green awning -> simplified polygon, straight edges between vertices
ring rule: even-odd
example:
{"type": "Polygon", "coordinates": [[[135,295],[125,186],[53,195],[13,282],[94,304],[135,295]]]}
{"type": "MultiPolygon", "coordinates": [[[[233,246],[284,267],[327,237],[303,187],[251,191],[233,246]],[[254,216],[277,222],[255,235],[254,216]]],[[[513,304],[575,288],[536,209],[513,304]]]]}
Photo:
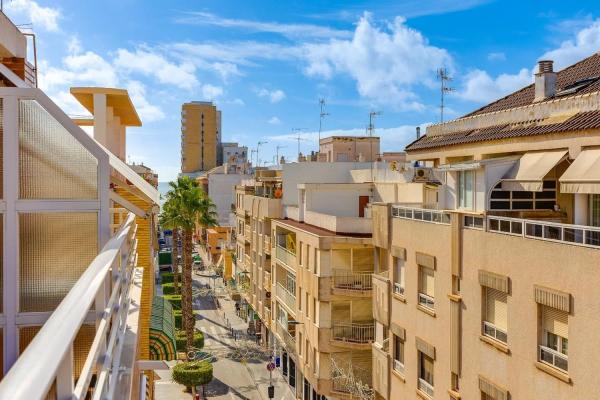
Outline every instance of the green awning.
{"type": "Polygon", "coordinates": [[[153,302],[150,329],[150,355],[152,360],[163,360],[168,361],[176,359],[175,325],[172,304],[160,296],[155,296],[153,302]]]}

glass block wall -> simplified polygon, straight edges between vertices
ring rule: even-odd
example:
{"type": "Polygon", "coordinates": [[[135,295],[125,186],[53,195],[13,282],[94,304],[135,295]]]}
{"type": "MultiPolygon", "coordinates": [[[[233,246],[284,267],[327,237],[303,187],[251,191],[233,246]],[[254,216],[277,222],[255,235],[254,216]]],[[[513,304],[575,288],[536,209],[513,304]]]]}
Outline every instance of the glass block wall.
{"type": "Polygon", "coordinates": [[[97,239],[98,235],[98,217],[96,212],[49,212],[47,213],[23,213],[19,215],[20,262],[19,277],[19,292],[20,312],[34,312],[53,311],[98,253],[97,239]]]}
{"type": "Polygon", "coordinates": [[[19,172],[20,176],[19,191],[19,197],[25,199],[97,199],[97,172],[98,164],[96,158],[83,146],[56,120],[34,100],[20,100],[19,105],[19,172]]]}

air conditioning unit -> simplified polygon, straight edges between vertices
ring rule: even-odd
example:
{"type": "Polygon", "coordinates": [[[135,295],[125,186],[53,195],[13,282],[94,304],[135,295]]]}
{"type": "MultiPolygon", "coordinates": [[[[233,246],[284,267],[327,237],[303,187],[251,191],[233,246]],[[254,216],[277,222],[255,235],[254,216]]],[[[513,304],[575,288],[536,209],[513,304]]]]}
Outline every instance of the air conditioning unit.
{"type": "Polygon", "coordinates": [[[414,171],[414,175],[413,182],[427,182],[432,181],[434,180],[432,168],[417,167],[414,171]]]}

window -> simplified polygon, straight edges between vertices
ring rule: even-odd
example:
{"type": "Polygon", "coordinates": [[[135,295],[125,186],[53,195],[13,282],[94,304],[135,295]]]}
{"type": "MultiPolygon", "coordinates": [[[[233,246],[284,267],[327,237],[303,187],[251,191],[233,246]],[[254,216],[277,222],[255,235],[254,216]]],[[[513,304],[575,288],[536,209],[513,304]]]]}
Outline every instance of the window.
{"type": "Polygon", "coordinates": [[[394,342],[393,343],[394,349],[393,347],[394,357],[393,366],[394,370],[404,374],[404,341],[399,336],[393,335],[394,342]]]}
{"type": "Polygon", "coordinates": [[[502,190],[501,182],[497,184],[491,192],[490,201],[490,210],[553,210],[556,203],[556,180],[545,180],[543,183],[543,188],[541,192],[517,191],[506,191],[502,190]]]}
{"type": "Polygon", "coordinates": [[[305,266],[306,264],[307,269],[310,269],[310,245],[307,244],[306,247],[306,261],[305,266]]]}
{"type": "Polygon", "coordinates": [[[568,313],[548,306],[541,306],[542,318],[542,344],[540,347],[539,357],[541,362],[548,364],[563,371],[568,371],[568,313]]]}
{"type": "Polygon", "coordinates": [[[425,354],[419,351],[419,375],[418,386],[419,390],[423,392],[429,396],[429,397],[433,397],[434,393],[434,379],[433,359],[425,354]]]}
{"type": "Polygon", "coordinates": [[[422,266],[419,266],[420,270],[418,302],[420,305],[430,309],[434,309],[434,294],[434,273],[433,269],[422,266]]]}
{"type": "Polygon", "coordinates": [[[308,292],[308,290],[305,294],[305,310],[307,318],[310,319],[311,315],[310,314],[309,303],[310,305],[310,296],[308,292]]]}
{"type": "Polygon", "coordinates": [[[394,293],[401,294],[399,295],[404,295],[405,287],[405,261],[402,259],[397,257],[393,257],[394,269],[393,277],[394,281],[394,293]]]}
{"type": "Polygon", "coordinates": [[[507,342],[507,294],[496,289],[485,287],[484,290],[484,310],[483,333],[487,336],[505,343],[507,342]]]}
{"type": "Polygon", "coordinates": [[[598,194],[592,194],[589,196],[590,200],[590,225],[592,226],[596,226],[600,227],[600,195],[598,194]]]}
{"type": "Polygon", "coordinates": [[[317,305],[316,304],[317,302],[316,297],[313,297],[312,306],[312,311],[313,321],[315,324],[317,323],[316,312],[317,305]]]}
{"type": "Polygon", "coordinates": [[[458,204],[459,208],[469,209],[473,209],[474,190],[474,172],[470,170],[466,171],[458,171],[458,204]]]}
{"type": "Polygon", "coordinates": [[[302,311],[302,289],[303,288],[299,287],[298,292],[299,296],[298,303],[298,309],[301,313],[302,311]]]}
{"type": "Polygon", "coordinates": [[[317,274],[318,256],[318,251],[316,247],[314,250],[314,259],[313,270],[314,274],[317,274]]]}

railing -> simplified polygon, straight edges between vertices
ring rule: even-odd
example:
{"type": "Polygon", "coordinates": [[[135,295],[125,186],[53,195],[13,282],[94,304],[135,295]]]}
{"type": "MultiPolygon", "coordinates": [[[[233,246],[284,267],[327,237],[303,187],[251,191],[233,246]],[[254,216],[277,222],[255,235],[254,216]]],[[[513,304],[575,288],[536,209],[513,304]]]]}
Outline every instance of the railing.
{"type": "Polygon", "coordinates": [[[434,297],[429,296],[423,293],[418,293],[418,300],[420,305],[429,309],[434,309],[435,301],[434,297]]]}
{"type": "Polygon", "coordinates": [[[265,235],[263,241],[264,239],[264,250],[266,253],[270,253],[271,251],[271,238],[269,235],[265,235]]]}
{"type": "Polygon", "coordinates": [[[280,261],[286,265],[291,268],[295,268],[296,266],[296,254],[285,248],[277,244],[276,249],[276,258],[280,261]]]}
{"type": "Polygon", "coordinates": [[[398,218],[416,220],[433,223],[444,224],[450,224],[450,213],[443,211],[430,209],[416,208],[394,205],[396,206],[392,206],[392,216],[398,218]]]}
{"type": "Polygon", "coordinates": [[[568,371],[568,359],[567,355],[561,353],[550,348],[539,345],[539,355],[540,361],[551,366],[566,372],[568,371]]]}
{"type": "Polygon", "coordinates": [[[560,242],[583,246],[594,247],[600,247],[600,227],[596,227],[556,223],[550,222],[494,216],[488,216],[488,231],[542,240],[560,242]]]}
{"type": "Polygon", "coordinates": [[[399,283],[394,283],[394,293],[401,295],[404,295],[405,290],[404,286],[403,286],[399,283]]]}
{"type": "Polygon", "coordinates": [[[350,271],[342,269],[333,269],[333,280],[332,284],[334,288],[339,289],[353,291],[363,291],[372,290],[372,273],[368,272],[364,273],[353,273],[350,271]]]}
{"type": "Polygon", "coordinates": [[[83,273],[0,383],[0,399],[42,399],[46,397],[54,384],[57,399],[79,399],[90,398],[94,400],[113,398],[123,372],[121,356],[126,331],[130,300],[129,294],[135,261],[135,219],[133,214],[129,214],[126,220],[83,273]],[[73,382],[74,364],[74,344],[76,336],[92,308],[103,312],[97,312],[96,333],[77,382],[73,382]],[[95,384],[91,383],[95,375],[95,384]]]}
{"type": "Polygon", "coordinates": [[[485,220],[483,216],[471,215],[464,215],[463,224],[464,227],[467,228],[483,230],[484,228],[484,222],[485,220]]]}
{"type": "Polygon", "coordinates": [[[283,340],[284,344],[288,350],[289,351],[295,352],[295,346],[296,344],[295,337],[292,336],[287,329],[288,328],[283,327],[279,321],[278,320],[277,327],[277,331],[282,340],[283,340]]]}
{"type": "Polygon", "coordinates": [[[244,233],[245,239],[246,241],[250,241],[251,239],[252,234],[250,225],[245,225],[244,229],[244,233]]]}
{"type": "Polygon", "coordinates": [[[403,374],[405,370],[404,364],[399,361],[394,359],[393,362],[393,368],[394,370],[403,374]]]}
{"type": "Polygon", "coordinates": [[[277,297],[287,306],[290,310],[295,312],[296,302],[296,296],[286,289],[281,283],[277,283],[276,292],[277,297]]]}
{"type": "Polygon", "coordinates": [[[497,327],[493,324],[486,321],[484,321],[483,324],[483,329],[484,335],[488,336],[496,340],[500,341],[504,343],[507,343],[507,332],[497,327]]]}
{"type": "Polygon", "coordinates": [[[263,286],[267,291],[271,291],[271,284],[272,286],[271,279],[271,273],[266,271],[264,271],[263,274],[264,274],[263,281],[263,286]]]}
{"type": "Polygon", "coordinates": [[[252,266],[251,260],[251,256],[249,254],[245,254],[244,256],[244,260],[246,269],[250,269],[252,266]]]}
{"type": "Polygon", "coordinates": [[[419,378],[418,383],[418,389],[425,394],[430,397],[433,398],[434,394],[434,387],[422,378],[419,378]]]}
{"type": "Polygon", "coordinates": [[[346,342],[348,343],[365,344],[374,342],[375,326],[373,323],[360,323],[338,322],[334,322],[332,330],[332,339],[336,341],[346,342]]]}
{"type": "Polygon", "coordinates": [[[271,309],[265,306],[264,309],[263,322],[266,326],[270,328],[271,326],[271,309]]]}

